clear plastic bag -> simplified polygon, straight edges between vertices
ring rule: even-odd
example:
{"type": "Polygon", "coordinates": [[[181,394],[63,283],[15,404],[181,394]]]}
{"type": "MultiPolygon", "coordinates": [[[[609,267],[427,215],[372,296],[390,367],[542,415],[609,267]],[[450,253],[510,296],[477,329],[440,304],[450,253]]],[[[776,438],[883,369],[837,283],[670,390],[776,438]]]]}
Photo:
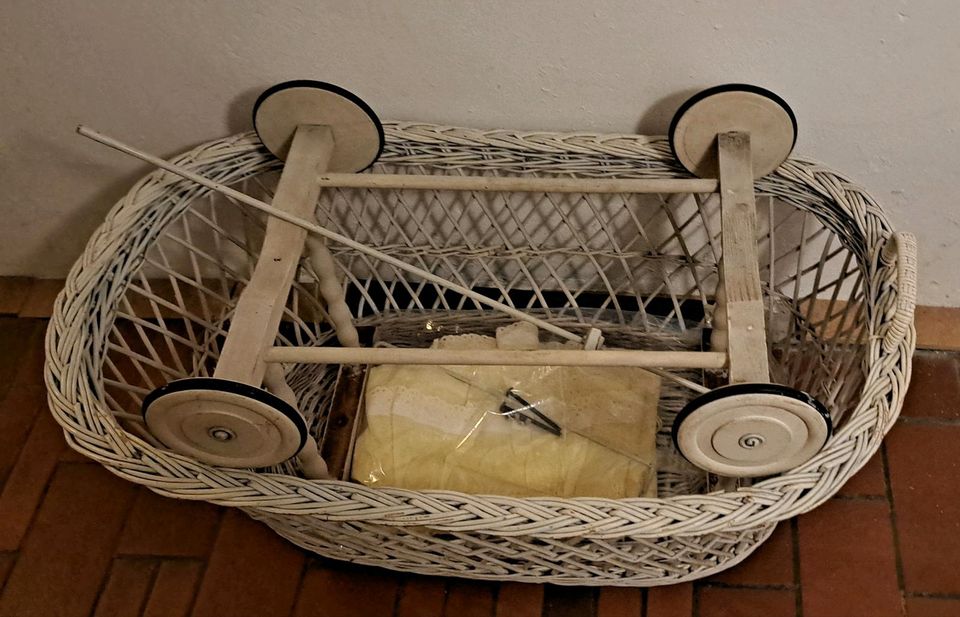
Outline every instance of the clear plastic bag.
{"type": "MultiPolygon", "coordinates": [[[[381,365],[370,369],[365,390],[363,426],[354,448],[352,478],[367,485],[427,490],[431,489],[518,496],[584,496],[618,498],[656,495],[656,431],[660,377],[641,369],[600,367],[432,366],[381,365]]],[[[433,348],[486,349],[535,349],[564,348],[563,343],[539,343],[537,328],[523,322],[497,329],[496,337],[473,334],[444,336],[431,342],[433,348]]]]}

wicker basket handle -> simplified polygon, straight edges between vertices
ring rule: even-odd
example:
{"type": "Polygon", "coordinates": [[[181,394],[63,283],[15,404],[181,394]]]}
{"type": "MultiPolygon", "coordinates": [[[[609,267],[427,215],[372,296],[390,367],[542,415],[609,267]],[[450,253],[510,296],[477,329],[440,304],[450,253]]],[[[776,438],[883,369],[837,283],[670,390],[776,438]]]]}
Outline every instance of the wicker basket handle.
{"type": "Polygon", "coordinates": [[[886,242],[881,253],[881,262],[888,266],[896,265],[896,277],[897,299],[894,313],[889,322],[889,326],[883,341],[883,349],[885,353],[891,353],[898,347],[914,322],[917,290],[917,241],[913,234],[905,232],[895,232],[886,242]]]}

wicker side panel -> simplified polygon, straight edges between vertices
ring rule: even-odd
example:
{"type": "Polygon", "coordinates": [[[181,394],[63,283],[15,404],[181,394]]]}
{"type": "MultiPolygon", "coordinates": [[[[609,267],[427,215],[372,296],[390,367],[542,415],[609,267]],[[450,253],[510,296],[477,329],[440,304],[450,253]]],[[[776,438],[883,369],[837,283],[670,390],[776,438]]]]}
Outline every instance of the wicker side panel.
{"type": "Polygon", "coordinates": [[[394,527],[362,522],[334,523],[310,517],[279,517],[250,512],[293,543],[328,558],[422,574],[477,579],[550,583],[562,585],[631,586],[652,586],[698,579],[731,567],[747,557],[772,533],[776,525],[769,524],[738,532],[725,532],[680,538],[664,537],[651,539],[626,537],[605,540],[584,538],[550,539],[523,536],[506,538],[488,534],[440,532],[419,526],[394,527]]]}

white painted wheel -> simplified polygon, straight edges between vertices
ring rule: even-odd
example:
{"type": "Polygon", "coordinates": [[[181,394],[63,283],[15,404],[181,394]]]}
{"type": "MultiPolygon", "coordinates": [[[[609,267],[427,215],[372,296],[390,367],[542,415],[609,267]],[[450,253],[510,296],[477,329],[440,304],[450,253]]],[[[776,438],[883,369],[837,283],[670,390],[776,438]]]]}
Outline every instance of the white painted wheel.
{"type": "Polygon", "coordinates": [[[759,178],[773,171],[788,158],[796,141],[797,123],[793,112],[783,99],[772,92],[755,86],[740,84],[728,84],[704,90],[687,100],[674,116],[668,133],[671,147],[676,157],[685,168],[696,176],[707,178],[718,178],[717,161],[717,135],[734,131],[750,133],[754,177],[759,178]]]}
{"type": "Polygon", "coordinates": [[[382,125],[373,110],[357,96],[338,86],[317,81],[299,80],[277,84],[262,93],[254,105],[253,115],[254,127],[263,144],[278,158],[285,160],[298,125],[325,125],[331,127],[336,145],[326,171],[348,173],[361,171],[374,163],[382,151],[384,140],[382,125]]]}
{"type": "Polygon", "coordinates": [[[738,384],[719,388],[693,400],[683,409],[674,422],[673,435],[676,446],[686,459],[696,466],[718,475],[730,477],[754,477],[772,475],[790,470],[808,461],[824,446],[832,431],[830,416],[824,406],[806,393],[776,384],[738,384]]]}
{"type": "Polygon", "coordinates": [[[190,378],[172,382],[151,392],[143,402],[143,415],[149,431],[171,450],[208,464],[236,468],[256,468],[277,465],[295,456],[306,444],[307,428],[302,416],[290,405],[272,394],[247,384],[214,378],[190,378]]]}

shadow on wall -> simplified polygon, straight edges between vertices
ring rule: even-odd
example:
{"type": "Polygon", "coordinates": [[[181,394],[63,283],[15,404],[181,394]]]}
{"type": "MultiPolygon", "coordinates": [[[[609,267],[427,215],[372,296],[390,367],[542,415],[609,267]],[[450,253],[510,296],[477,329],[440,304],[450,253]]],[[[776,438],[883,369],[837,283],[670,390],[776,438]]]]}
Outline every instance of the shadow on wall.
{"type": "Polygon", "coordinates": [[[244,91],[232,99],[227,106],[226,116],[226,121],[230,134],[245,132],[253,130],[253,108],[256,101],[262,92],[273,84],[267,84],[262,87],[252,88],[244,91]]]}
{"type": "MultiPolygon", "coordinates": [[[[103,222],[107,214],[134,186],[140,179],[155,170],[151,165],[139,162],[127,171],[120,173],[118,169],[126,169],[130,162],[135,160],[123,154],[110,150],[76,135],[55,139],[31,135],[38,149],[51,160],[58,161],[59,173],[76,177],[95,178],[95,189],[89,198],[71,204],[58,215],[55,230],[26,257],[26,263],[47,263],[52,270],[66,272],[81,254],[89,239],[103,222]],[[125,160],[128,164],[121,166],[125,160]]],[[[228,121],[231,134],[252,130],[251,109],[260,89],[254,89],[244,93],[232,101],[228,109],[228,121]]],[[[149,144],[131,143],[167,160],[217,137],[211,136],[168,152],[154,152],[149,144]]],[[[122,140],[128,139],[123,135],[115,135],[122,140]]]]}
{"type": "Polygon", "coordinates": [[[689,98],[705,88],[689,88],[666,96],[659,99],[644,112],[636,126],[637,133],[643,135],[666,135],[673,117],[681,105],[689,98]]]}
{"type": "Polygon", "coordinates": [[[122,160],[124,155],[113,153],[102,159],[90,151],[101,147],[77,135],[66,136],[60,139],[53,139],[36,135],[30,135],[37,149],[50,159],[56,161],[59,173],[78,177],[95,178],[96,189],[88,198],[61,209],[57,217],[56,227],[32,253],[26,256],[25,263],[47,263],[49,270],[66,271],[76,260],[97,228],[101,225],[107,213],[130,189],[137,180],[151,171],[150,166],[143,164],[138,165],[118,177],[118,167],[112,164],[114,156],[122,160]],[[78,146],[71,138],[80,142],[78,146]]]}
{"type": "MultiPolygon", "coordinates": [[[[661,98],[644,111],[636,125],[636,134],[647,135],[666,135],[672,118],[682,104],[689,98],[707,87],[702,88],[690,88],[679,91],[661,98]]],[[[230,134],[249,131],[253,129],[253,107],[260,94],[275,83],[269,83],[261,87],[251,88],[237,95],[229,102],[225,116],[226,121],[230,134]]],[[[469,127],[472,128],[515,128],[514,127],[469,127]]],[[[429,121],[429,119],[417,118],[419,120],[429,121]]]]}

